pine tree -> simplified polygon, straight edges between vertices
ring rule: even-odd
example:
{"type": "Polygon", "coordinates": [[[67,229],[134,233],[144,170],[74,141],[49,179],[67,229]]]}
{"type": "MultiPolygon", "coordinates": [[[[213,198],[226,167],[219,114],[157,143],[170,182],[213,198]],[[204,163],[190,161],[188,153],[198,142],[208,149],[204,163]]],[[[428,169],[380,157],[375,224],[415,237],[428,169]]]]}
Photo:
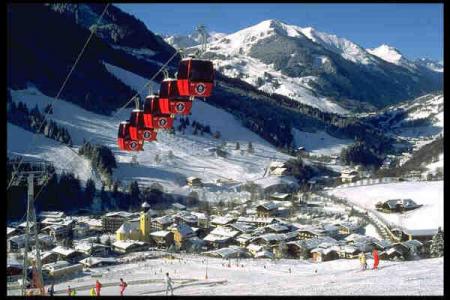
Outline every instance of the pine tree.
{"type": "Polygon", "coordinates": [[[249,142],[248,147],[248,152],[250,153],[254,153],[254,149],[252,144],[253,143],[249,142]]]}
{"type": "Polygon", "coordinates": [[[95,184],[93,180],[90,177],[86,182],[84,194],[85,199],[86,207],[90,207],[92,205],[96,190],[95,184]]]}
{"type": "Polygon", "coordinates": [[[433,257],[439,257],[443,256],[444,252],[444,241],[443,232],[439,226],[438,231],[432,240],[430,250],[430,256],[433,257]]]}

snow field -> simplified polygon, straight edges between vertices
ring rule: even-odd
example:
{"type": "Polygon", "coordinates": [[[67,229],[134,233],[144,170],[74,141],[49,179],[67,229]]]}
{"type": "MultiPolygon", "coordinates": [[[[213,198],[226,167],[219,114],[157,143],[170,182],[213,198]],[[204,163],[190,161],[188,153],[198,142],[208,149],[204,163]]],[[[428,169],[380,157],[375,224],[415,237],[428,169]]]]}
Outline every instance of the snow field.
{"type": "MultiPolygon", "coordinates": [[[[231,259],[231,267],[223,266],[226,260],[188,255],[183,255],[181,260],[154,259],[143,262],[97,268],[92,270],[97,274],[103,274],[99,278],[87,275],[55,285],[57,294],[65,294],[68,285],[77,289],[77,295],[88,295],[88,289],[93,286],[97,278],[105,285],[113,285],[102,288],[102,295],[119,295],[118,279],[123,278],[128,284],[125,295],[165,295],[164,274],[168,271],[174,282],[174,295],[181,295],[443,295],[443,258],[403,262],[381,261],[379,270],[359,271],[359,263],[357,259],[349,260],[345,259],[319,263],[313,263],[301,260],[284,259],[275,262],[267,259],[241,259],[240,263],[245,267],[236,266],[236,259],[231,259]],[[209,278],[205,280],[206,270],[209,278]]],[[[374,262],[368,259],[369,266],[374,262]]]]}

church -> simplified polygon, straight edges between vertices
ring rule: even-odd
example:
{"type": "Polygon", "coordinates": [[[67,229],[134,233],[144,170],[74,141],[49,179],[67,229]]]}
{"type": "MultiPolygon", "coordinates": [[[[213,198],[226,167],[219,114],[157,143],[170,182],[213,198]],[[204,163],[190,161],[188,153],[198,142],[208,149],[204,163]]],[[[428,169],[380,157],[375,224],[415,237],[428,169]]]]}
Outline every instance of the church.
{"type": "Polygon", "coordinates": [[[125,221],[121,226],[116,232],[116,240],[118,241],[131,240],[135,240],[147,242],[150,240],[151,216],[150,205],[145,201],[141,206],[141,211],[140,213],[139,222],[135,222],[125,221]]]}

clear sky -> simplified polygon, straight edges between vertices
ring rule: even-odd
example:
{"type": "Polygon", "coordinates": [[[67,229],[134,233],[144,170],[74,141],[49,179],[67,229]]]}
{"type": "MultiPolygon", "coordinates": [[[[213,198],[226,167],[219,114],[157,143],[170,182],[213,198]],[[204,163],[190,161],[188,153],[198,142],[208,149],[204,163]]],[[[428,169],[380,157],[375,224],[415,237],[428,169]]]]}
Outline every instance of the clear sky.
{"type": "Polygon", "coordinates": [[[227,33],[232,33],[268,19],[276,19],[289,24],[304,27],[310,26],[320,31],[346,38],[365,48],[374,48],[384,43],[396,47],[408,58],[413,59],[421,57],[425,57],[439,60],[443,60],[443,4],[299,4],[292,3],[286,4],[257,3],[253,4],[183,4],[179,3],[165,4],[148,3],[134,4],[122,4],[116,3],[114,5],[142,20],[152,32],[163,34],[190,34],[198,24],[203,24],[211,31],[227,33]]]}

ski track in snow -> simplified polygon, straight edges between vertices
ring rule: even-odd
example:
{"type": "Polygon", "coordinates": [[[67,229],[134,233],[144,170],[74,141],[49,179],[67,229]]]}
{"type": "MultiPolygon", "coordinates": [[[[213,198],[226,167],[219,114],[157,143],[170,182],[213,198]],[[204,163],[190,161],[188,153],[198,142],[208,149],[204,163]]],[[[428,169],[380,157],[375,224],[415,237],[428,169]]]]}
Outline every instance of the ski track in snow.
{"type": "MultiPolygon", "coordinates": [[[[102,295],[119,295],[119,277],[129,283],[124,295],[165,295],[164,272],[169,272],[174,282],[174,295],[443,295],[443,258],[401,262],[387,261],[381,260],[379,270],[359,271],[359,263],[357,259],[341,259],[327,262],[315,263],[301,260],[285,259],[275,262],[268,259],[241,259],[239,264],[244,264],[244,268],[236,266],[236,259],[231,259],[231,268],[221,266],[227,261],[216,258],[207,258],[208,264],[207,270],[208,280],[205,279],[206,265],[201,262],[205,257],[186,255],[176,257],[183,257],[181,263],[177,260],[153,259],[143,262],[96,268],[92,269],[92,273],[101,274],[100,283],[114,285],[102,288],[102,295]],[[152,282],[141,284],[133,284],[137,280],[147,280],[152,282]],[[293,273],[288,273],[290,267],[293,273]]],[[[54,285],[57,295],[65,294],[68,285],[77,289],[77,295],[88,295],[88,285],[94,286],[96,279],[89,274],[54,285]]],[[[373,263],[372,259],[368,259],[369,266],[373,263]]]]}

